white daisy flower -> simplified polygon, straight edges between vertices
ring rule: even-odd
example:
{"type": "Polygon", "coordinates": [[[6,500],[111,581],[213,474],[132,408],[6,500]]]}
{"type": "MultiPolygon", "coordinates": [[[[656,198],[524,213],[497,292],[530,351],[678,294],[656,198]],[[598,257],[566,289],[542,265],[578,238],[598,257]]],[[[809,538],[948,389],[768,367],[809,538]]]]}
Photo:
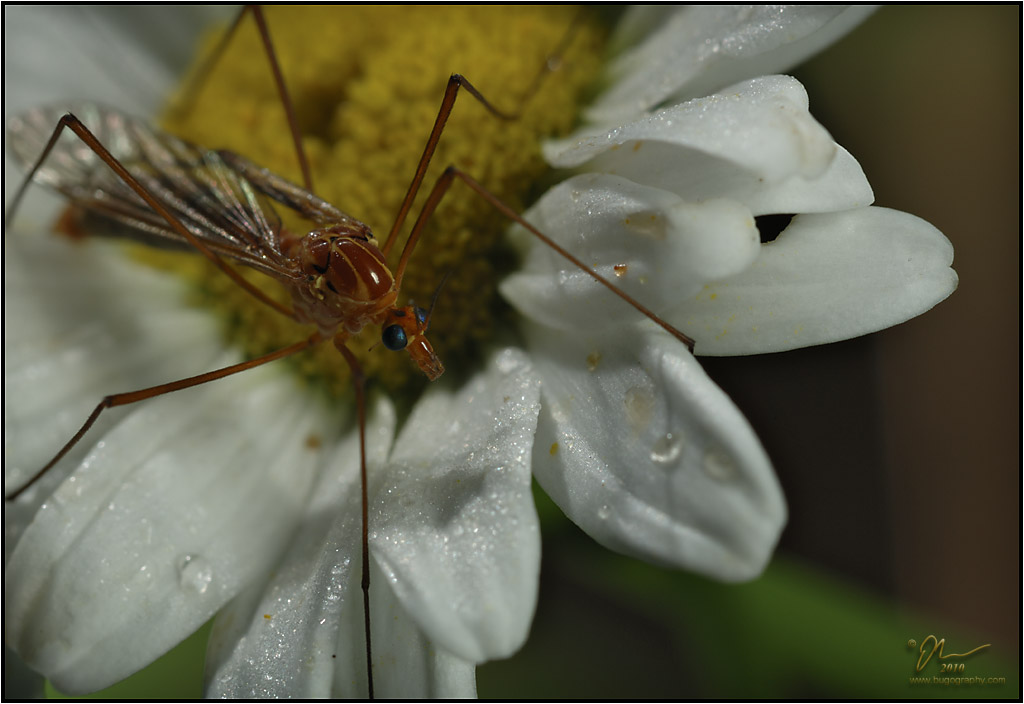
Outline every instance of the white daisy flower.
{"type": "MultiPolygon", "coordinates": [[[[377,696],[473,696],[474,664],[514,653],[527,635],[536,597],[540,544],[529,479],[531,471],[571,518],[608,547],[726,579],[748,579],[764,567],[785,520],[785,506],[767,457],[746,421],[681,344],[616,299],[606,302],[591,280],[534,246],[523,268],[501,290],[525,317],[526,348],[498,350],[458,390],[430,389],[397,431],[396,412],[388,402],[375,404],[369,424],[374,679],[377,696]]],[[[315,396],[298,391],[287,370],[271,366],[146,402],[109,419],[7,511],[5,640],[29,664],[69,693],[103,687],[144,666],[218,613],[208,656],[207,694],[227,697],[366,695],[359,555],[358,451],[354,434],[338,437],[339,415],[315,396]]],[[[762,10],[702,15],[684,22],[666,10],[628,18],[619,41],[637,43],[615,69],[619,79],[591,108],[596,127],[547,148],[552,165],[585,170],[554,188],[532,209],[532,221],[697,340],[697,353],[744,354],[826,342],[892,325],[931,307],[955,287],[950,250],[942,235],[912,216],[874,208],[861,169],[808,114],[805,93],[791,78],[771,77],[725,86],[758,73],[760,54],[778,71],[848,28],[847,17],[790,11],[767,22],[762,10]],[[760,245],[753,217],[769,213],[801,213],[772,245],[760,245]],[[696,33],[717,51],[677,55],[672,32],[696,33]],[[647,114],[659,103],[721,89],[710,97],[647,114]]],[[[51,241],[38,232],[5,240],[5,483],[16,486],[71,436],[99,398],[113,391],[147,386],[235,362],[210,317],[181,307],[184,284],[120,257],[108,243],[51,241]]],[[[186,43],[168,14],[144,14],[127,34],[73,15],[13,7],[5,13],[9,111],[75,98],[101,99],[140,114],[152,114],[162,93],[125,90],[120,69],[136,65],[150,87],[169,87],[181,64],[166,55],[186,43]],[[122,61],[122,53],[157,47],[157,61],[122,61]],[[34,59],[41,45],[66,57],[58,67],[34,59]],[[90,38],[100,26],[105,52],[90,38]],[[159,27],[161,41],[137,32],[159,27]]],[[[41,223],[49,203],[19,219],[41,223]]]]}

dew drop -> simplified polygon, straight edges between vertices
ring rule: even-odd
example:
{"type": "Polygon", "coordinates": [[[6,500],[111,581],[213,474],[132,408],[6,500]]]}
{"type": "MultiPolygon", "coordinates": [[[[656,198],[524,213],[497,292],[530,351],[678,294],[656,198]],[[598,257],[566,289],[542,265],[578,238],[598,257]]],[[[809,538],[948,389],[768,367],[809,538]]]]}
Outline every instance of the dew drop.
{"type": "Polygon", "coordinates": [[[187,554],[179,558],[177,567],[180,587],[184,590],[201,594],[205,593],[211,582],[213,577],[212,567],[206,559],[196,555],[187,554]]]}
{"type": "Polygon", "coordinates": [[[672,463],[679,458],[683,447],[683,439],[681,435],[677,433],[667,433],[654,443],[650,456],[652,461],[658,464],[666,465],[672,463]]]}
{"type": "Polygon", "coordinates": [[[598,518],[602,520],[607,520],[611,513],[610,507],[607,505],[603,505],[598,509],[597,514],[598,518]]]}
{"type": "Polygon", "coordinates": [[[717,480],[725,481],[733,478],[736,472],[736,468],[731,456],[721,450],[711,450],[706,453],[704,459],[704,468],[706,473],[711,477],[717,480]]]}

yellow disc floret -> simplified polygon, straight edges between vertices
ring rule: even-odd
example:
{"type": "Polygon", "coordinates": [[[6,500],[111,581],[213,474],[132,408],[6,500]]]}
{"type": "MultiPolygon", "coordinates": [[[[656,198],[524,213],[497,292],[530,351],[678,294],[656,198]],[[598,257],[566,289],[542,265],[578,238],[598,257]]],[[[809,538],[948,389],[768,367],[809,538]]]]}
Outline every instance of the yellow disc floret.
{"type": "MultiPolygon", "coordinates": [[[[265,8],[274,45],[295,106],[318,195],[368,225],[382,241],[390,229],[437,114],[447,80],[452,73],[462,73],[500,110],[515,111],[529,94],[519,120],[499,120],[465,91],[457,101],[419,196],[390,260],[393,267],[425,195],[447,165],[459,166],[519,212],[539,193],[538,182],[547,170],[540,153],[541,139],[566,133],[573,124],[581,95],[598,69],[603,30],[589,20],[578,24],[558,69],[545,76],[534,93],[530,86],[573,25],[577,9],[560,6],[385,6],[282,6],[265,8]]],[[[458,181],[441,204],[412,255],[397,304],[412,300],[425,308],[447,272],[451,273],[439,296],[430,323],[429,338],[451,373],[469,369],[483,345],[512,320],[495,291],[498,281],[517,263],[501,238],[510,223],[458,181]]],[[[299,184],[302,180],[284,113],[254,23],[248,18],[193,100],[167,117],[162,127],[203,147],[231,149],[299,184]]],[[[198,256],[178,265],[196,285],[200,301],[223,314],[230,341],[252,357],[297,341],[310,332],[252,299],[198,256]]],[[[414,393],[426,381],[407,357],[375,346],[381,331],[372,328],[348,343],[376,385],[414,393]]],[[[347,366],[330,344],[294,360],[305,376],[334,394],[348,389],[347,366]]],[[[281,289],[273,280],[252,271],[251,278],[269,292],[281,289]]],[[[303,231],[305,224],[286,220],[290,229],[303,231]]]]}

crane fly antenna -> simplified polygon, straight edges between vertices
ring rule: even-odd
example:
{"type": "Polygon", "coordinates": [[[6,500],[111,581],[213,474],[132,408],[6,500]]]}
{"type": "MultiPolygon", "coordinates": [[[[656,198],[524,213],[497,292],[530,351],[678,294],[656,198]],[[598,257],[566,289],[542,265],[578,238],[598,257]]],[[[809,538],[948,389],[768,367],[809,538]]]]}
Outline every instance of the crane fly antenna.
{"type": "Polygon", "coordinates": [[[444,275],[432,294],[431,301],[426,313],[427,324],[429,327],[429,322],[441,291],[444,285],[450,277],[453,271],[450,268],[444,275]]]}

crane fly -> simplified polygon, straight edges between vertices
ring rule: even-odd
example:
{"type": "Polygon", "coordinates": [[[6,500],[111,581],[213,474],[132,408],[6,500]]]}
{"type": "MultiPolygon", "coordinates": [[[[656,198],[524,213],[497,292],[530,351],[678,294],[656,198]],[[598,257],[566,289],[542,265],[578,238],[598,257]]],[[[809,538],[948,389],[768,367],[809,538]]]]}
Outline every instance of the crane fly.
{"type": "Polygon", "coordinates": [[[432,184],[401,250],[397,249],[398,236],[418,194],[460,90],[466,90],[498,120],[516,119],[519,111],[501,112],[462,75],[453,74],[448,81],[435,122],[386,240],[377,240],[370,227],[317,195],[294,114],[260,9],[250,8],[262,35],[292,132],[304,185],[300,186],[234,152],[202,148],[109,108],[84,103],[67,111],[41,108],[11,121],[8,126],[12,150],[29,171],[7,214],[11,218],[33,176],[62,193],[76,208],[72,227],[88,232],[101,228],[116,229],[148,242],[161,241],[184,245],[201,254],[241,289],[278,314],[313,329],[305,338],[235,365],[185,379],[104,398],[69,442],[29,480],[6,494],[5,500],[14,500],[59,461],[82,438],[105,409],[133,403],[235,374],[330,341],[350,368],[358,415],[360,452],[362,584],[368,693],[373,696],[369,587],[365,396],[366,373],[351,346],[351,338],[369,325],[380,329],[380,344],[392,351],[405,350],[418,370],[431,382],[443,375],[444,365],[426,337],[437,295],[427,308],[400,304],[402,285],[413,253],[440,202],[455,183],[460,182],[501,215],[518,224],[693,349],[691,341],[521,218],[515,210],[461,169],[450,165],[432,184]],[[264,274],[285,292],[284,303],[241,275],[229,261],[264,274]],[[279,211],[312,224],[304,234],[286,225],[279,211]],[[58,140],[66,129],[74,133],[78,142],[58,140]],[[389,255],[399,252],[395,266],[388,265],[389,255]]]}

